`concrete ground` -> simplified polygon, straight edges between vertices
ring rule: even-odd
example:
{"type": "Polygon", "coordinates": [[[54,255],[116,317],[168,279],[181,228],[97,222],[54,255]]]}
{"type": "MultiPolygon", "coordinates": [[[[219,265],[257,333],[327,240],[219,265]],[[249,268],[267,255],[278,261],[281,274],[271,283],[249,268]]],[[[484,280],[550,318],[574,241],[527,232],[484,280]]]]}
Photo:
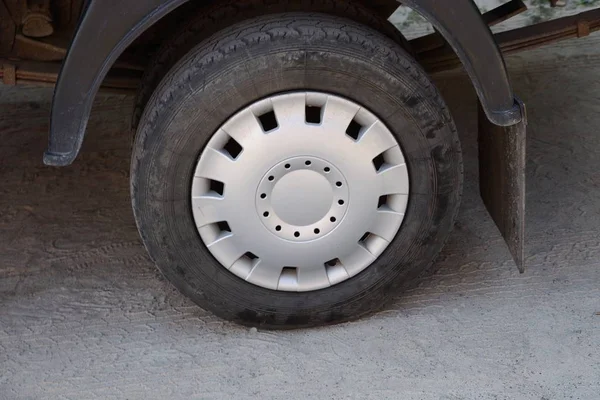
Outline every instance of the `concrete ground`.
{"type": "Polygon", "coordinates": [[[464,201],[453,235],[430,273],[383,311],[360,321],[327,328],[287,332],[253,331],[218,319],[189,302],[162,278],[147,257],[139,239],[130,207],[128,177],[131,138],[127,131],[131,97],[102,97],[95,107],[83,153],[72,167],[58,169],[42,166],[41,159],[46,143],[51,90],[2,87],[0,93],[0,399],[249,399],[536,399],[600,399],[600,38],[592,37],[510,58],[509,64],[515,89],[529,106],[526,275],[519,275],[500,236],[477,195],[476,126],[475,97],[468,81],[460,74],[447,74],[437,79],[453,111],[464,147],[466,179],[464,201]]]}

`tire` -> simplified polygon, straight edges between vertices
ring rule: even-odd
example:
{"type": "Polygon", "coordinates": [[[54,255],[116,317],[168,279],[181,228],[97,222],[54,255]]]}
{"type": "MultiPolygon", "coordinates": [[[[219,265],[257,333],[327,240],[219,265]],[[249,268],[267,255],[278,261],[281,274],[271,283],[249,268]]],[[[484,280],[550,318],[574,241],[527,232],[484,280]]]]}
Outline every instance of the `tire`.
{"type": "Polygon", "coordinates": [[[152,94],[162,79],[177,62],[182,58],[194,47],[220,30],[247,19],[264,15],[288,12],[300,12],[308,9],[312,12],[316,12],[343,17],[364,24],[384,33],[391,38],[401,44],[404,48],[408,48],[408,43],[399,31],[386,19],[378,15],[357,1],[339,0],[316,1],[280,0],[276,1],[262,0],[229,0],[216,2],[187,21],[169,40],[165,41],[152,58],[145,70],[136,96],[134,110],[131,123],[132,129],[137,129],[140,117],[152,94]]]}
{"type": "MultiPolygon", "coordinates": [[[[440,95],[418,64],[395,42],[379,32],[350,20],[321,14],[290,13],[249,19],[221,31],[189,52],[165,77],[154,93],[141,118],[133,151],[131,182],[133,209],[142,239],[151,257],[168,280],[197,304],[223,318],[243,324],[268,328],[294,328],[336,323],[357,318],[376,310],[429,267],[442,248],[453,226],[462,194],[462,158],[455,126],[440,95]],[[192,210],[192,190],[197,179],[195,171],[222,126],[247,107],[262,99],[297,91],[313,91],[330,94],[365,107],[388,128],[402,151],[410,187],[402,224],[377,259],[356,275],[323,289],[293,292],[269,289],[246,281],[223,267],[205,243],[205,236],[197,227],[197,217],[192,210]]],[[[241,169],[240,174],[249,185],[258,184],[248,177],[268,172],[241,169]]],[[[365,180],[348,183],[350,189],[369,187],[365,180]]],[[[333,232],[340,235],[350,228],[343,220],[333,232]]],[[[258,159],[274,156],[265,152],[258,159]]],[[[248,214],[248,220],[261,217],[248,214]]]]}

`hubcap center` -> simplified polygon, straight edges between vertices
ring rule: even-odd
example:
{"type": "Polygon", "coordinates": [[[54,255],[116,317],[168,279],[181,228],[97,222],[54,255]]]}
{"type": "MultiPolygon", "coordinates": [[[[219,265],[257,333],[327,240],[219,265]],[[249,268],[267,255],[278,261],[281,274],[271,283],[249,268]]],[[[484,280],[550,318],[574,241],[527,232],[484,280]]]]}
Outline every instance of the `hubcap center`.
{"type": "Polygon", "coordinates": [[[344,220],[349,203],[349,188],[344,176],[332,163],[314,156],[299,156],[284,160],[274,166],[264,175],[257,188],[255,202],[258,215],[265,227],[273,234],[279,238],[294,242],[305,242],[320,239],[332,232],[344,220]]]}
{"type": "Polygon", "coordinates": [[[329,181],[322,175],[312,170],[303,169],[293,171],[282,177],[274,186],[271,199],[273,209],[278,216],[285,222],[291,225],[298,226],[306,226],[311,225],[321,220],[331,209],[334,197],[333,193],[333,189],[329,181]]]}

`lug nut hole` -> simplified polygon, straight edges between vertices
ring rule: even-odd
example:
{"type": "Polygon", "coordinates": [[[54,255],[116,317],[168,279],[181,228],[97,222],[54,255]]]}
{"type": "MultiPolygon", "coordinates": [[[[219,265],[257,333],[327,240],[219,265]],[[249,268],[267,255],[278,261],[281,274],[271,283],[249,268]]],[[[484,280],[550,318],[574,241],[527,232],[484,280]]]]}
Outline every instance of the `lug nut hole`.
{"type": "Polygon", "coordinates": [[[325,167],[324,170],[324,172],[328,173],[332,170],[328,167],[325,167]]]}
{"type": "Polygon", "coordinates": [[[273,181],[275,179],[274,176],[269,176],[268,180],[271,181],[273,181]]]}
{"type": "Polygon", "coordinates": [[[300,236],[300,234],[297,230],[294,234],[294,235],[296,238],[300,236]]]}
{"type": "Polygon", "coordinates": [[[269,215],[269,212],[264,212],[263,215],[265,218],[269,217],[270,213],[269,215]]]}
{"type": "Polygon", "coordinates": [[[290,169],[291,167],[291,165],[290,164],[286,164],[285,167],[285,169],[290,169]]]}
{"type": "Polygon", "coordinates": [[[345,204],[344,200],[340,199],[339,201],[338,199],[338,204],[340,205],[344,205],[345,204]]]}
{"type": "Polygon", "coordinates": [[[268,194],[264,193],[260,195],[261,199],[264,199],[268,196],[266,195],[268,194]]]}
{"type": "Polygon", "coordinates": [[[320,235],[320,229],[316,228],[315,230],[314,228],[314,233],[318,235],[319,233],[320,235]]]}
{"type": "Polygon", "coordinates": [[[309,160],[307,160],[305,163],[306,166],[309,166],[313,163],[309,160]]]}
{"type": "Polygon", "coordinates": [[[337,183],[336,181],[336,186],[338,187],[342,187],[342,182],[338,181],[337,183]]]}
{"type": "Polygon", "coordinates": [[[282,227],[278,225],[279,226],[276,226],[275,230],[277,231],[281,231],[282,229],[282,227]]]}
{"type": "Polygon", "coordinates": [[[337,221],[336,217],[331,217],[330,220],[333,224],[334,223],[337,221]]]}

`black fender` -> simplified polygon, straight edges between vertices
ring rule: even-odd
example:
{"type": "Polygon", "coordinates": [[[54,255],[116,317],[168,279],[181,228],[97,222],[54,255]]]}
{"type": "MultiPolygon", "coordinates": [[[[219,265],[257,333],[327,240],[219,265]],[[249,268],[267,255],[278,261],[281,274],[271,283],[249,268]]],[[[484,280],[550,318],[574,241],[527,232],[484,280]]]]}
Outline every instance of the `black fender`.
{"type": "MultiPolygon", "coordinates": [[[[49,145],[44,157],[44,164],[62,166],[71,164],[78,154],[82,144],[93,101],[102,82],[111,67],[124,50],[150,26],[188,0],[87,0],[74,36],[63,64],[55,89],[51,114],[49,145]]],[[[502,55],[473,0],[453,0],[450,6],[448,0],[402,0],[402,2],[424,16],[445,38],[455,50],[473,82],[483,108],[491,123],[502,126],[513,126],[522,119],[521,110],[513,94],[502,55]]]]}
{"type": "Polygon", "coordinates": [[[188,0],[86,0],[73,38],[60,72],[54,92],[52,105],[48,148],[44,155],[44,164],[58,166],[69,165],[74,161],[80,150],[94,99],[104,78],[117,59],[129,45],[153,24],[188,0]]]}

